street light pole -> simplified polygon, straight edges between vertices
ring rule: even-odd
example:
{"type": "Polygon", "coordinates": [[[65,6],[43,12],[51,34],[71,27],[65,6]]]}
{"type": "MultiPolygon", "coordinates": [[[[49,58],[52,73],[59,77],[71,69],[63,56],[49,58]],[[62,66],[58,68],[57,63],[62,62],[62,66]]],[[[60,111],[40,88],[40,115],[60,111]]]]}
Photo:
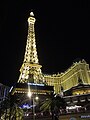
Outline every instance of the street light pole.
{"type": "Polygon", "coordinates": [[[35,105],[34,96],[33,99],[33,120],[35,120],[35,108],[34,103],[35,105]]]}
{"type": "Polygon", "coordinates": [[[37,101],[39,99],[37,95],[34,99],[34,95],[32,99],[33,99],[33,120],[35,120],[35,99],[37,101]]]}
{"type": "Polygon", "coordinates": [[[36,99],[37,100],[38,100],[38,96],[37,96],[34,98],[34,94],[33,97],[32,94],[30,90],[30,86],[28,86],[28,97],[31,98],[32,97],[32,110],[33,116],[33,120],[35,120],[35,103],[34,99],[36,99]]]}
{"type": "Polygon", "coordinates": [[[32,112],[33,116],[33,120],[35,120],[35,107],[34,103],[35,105],[34,97],[34,95],[33,97],[31,93],[29,90],[28,95],[30,99],[31,97],[32,96],[32,112]]]}

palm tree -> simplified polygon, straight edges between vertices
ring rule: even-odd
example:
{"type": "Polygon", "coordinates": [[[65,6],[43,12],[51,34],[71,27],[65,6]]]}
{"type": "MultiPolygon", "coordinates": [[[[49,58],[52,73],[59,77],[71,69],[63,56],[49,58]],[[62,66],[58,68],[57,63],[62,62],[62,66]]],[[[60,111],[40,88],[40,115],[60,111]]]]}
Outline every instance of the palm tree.
{"type": "Polygon", "coordinates": [[[18,105],[19,102],[11,96],[8,97],[8,98],[4,100],[1,104],[2,104],[1,112],[1,116],[0,120],[23,120],[23,111],[18,105]]]}
{"type": "Polygon", "coordinates": [[[66,103],[63,98],[59,95],[55,94],[52,92],[49,94],[48,93],[49,96],[46,100],[42,102],[40,109],[43,113],[44,112],[48,110],[48,111],[52,113],[52,120],[56,117],[57,117],[57,120],[58,120],[58,117],[60,109],[61,108],[65,109],[66,107],[66,103]]]}
{"type": "Polygon", "coordinates": [[[16,105],[15,106],[14,105],[10,111],[10,108],[7,109],[7,114],[4,112],[2,115],[0,120],[23,120],[23,110],[16,105]]]}

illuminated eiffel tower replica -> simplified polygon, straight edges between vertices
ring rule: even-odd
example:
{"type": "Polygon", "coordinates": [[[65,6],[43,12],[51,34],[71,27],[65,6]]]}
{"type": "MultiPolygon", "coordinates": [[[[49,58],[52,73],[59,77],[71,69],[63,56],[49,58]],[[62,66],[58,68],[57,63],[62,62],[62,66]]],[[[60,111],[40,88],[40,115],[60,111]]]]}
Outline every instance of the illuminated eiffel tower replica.
{"type": "Polygon", "coordinates": [[[20,70],[20,75],[16,85],[11,88],[11,91],[12,95],[23,93],[23,94],[28,93],[29,89],[30,90],[32,94],[38,94],[42,95],[41,94],[45,95],[48,92],[49,93],[53,91],[53,86],[50,86],[46,85],[41,69],[41,67],[43,66],[39,65],[39,62],[37,52],[36,45],[35,34],[34,23],[35,25],[35,20],[33,12],[32,13],[31,11],[30,16],[28,19],[28,33],[27,37],[26,48],[24,58],[24,60],[20,70]]]}
{"type": "Polygon", "coordinates": [[[30,14],[30,17],[28,19],[28,34],[27,38],[26,49],[24,57],[24,60],[22,66],[20,70],[21,73],[18,81],[20,83],[39,83],[43,82],[43,75],[42,77],[41,67],[43,66],[39,65],[37,52],[36,48],[35,33],[34,27],[35,21],[34,15],[32,11],[30,14]]]}

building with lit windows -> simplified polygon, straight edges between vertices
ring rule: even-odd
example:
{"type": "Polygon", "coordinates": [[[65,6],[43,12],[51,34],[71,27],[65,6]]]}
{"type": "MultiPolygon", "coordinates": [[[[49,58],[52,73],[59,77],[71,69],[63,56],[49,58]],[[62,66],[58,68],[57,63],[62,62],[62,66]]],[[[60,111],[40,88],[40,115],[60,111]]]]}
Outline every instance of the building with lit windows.
{"type": "Polygon", "coordinates": [[[89,120],[90,118],[90,70],[89,65],[85,60],[81,60],[81,61],[76,62],[64,72],[62,73],[50,75],[45,75],[44,77],[46,81],[48,84],[49,85],[53,85],[54,87],[54,89],[55,93],[60,94],[64,99],[67,104],[66,108],[65,110],[61,109],[60,112],[60,114],[59,119],[62,120],[80,120],[84,119],[85,120],[89,120]]]}
{"type": "Polygon", "coordinates": [[[74,64],[65,71],[66,72],[56,74],[48,75],[44,75],[44,77],[46,81],[48,84],[49,85],[53,85],[54,87],[55,94],[56,93],[60,93],[61,91],[61,85],[65,91],[66,90],[67,90],[73,87],[74,85],[75,87],[78,83],[78,78],[82,79],[82,82],[86,84],[90,84],[90,71],[89,66],[88,62],[87,64],[85,60],[81,60],[81,61],[73,63],[74,64]]]}

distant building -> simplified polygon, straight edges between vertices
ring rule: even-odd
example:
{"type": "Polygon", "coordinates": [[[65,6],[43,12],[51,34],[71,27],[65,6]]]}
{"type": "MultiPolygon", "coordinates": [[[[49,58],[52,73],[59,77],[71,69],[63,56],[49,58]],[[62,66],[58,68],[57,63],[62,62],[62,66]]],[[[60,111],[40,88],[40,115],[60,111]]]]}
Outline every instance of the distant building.
{"type": "Polygon", "coordinates": [[[65,110],[61,109],[60,110],[60,119],[65,120],[67,119],[70,120],[73,118],[75,118],[75,120],[79,120],[86,119],[84,120],[88,119],[89,120],[90,118],[90,84],[84,84],[81,82],[79,83],[77,83],[79,84],[65,91],[63,91],[63,97],[67,104],[66,108],[65,110]]]}
{"type": "Polygon", "coordinates": [[[87,107],[90,108],[90,85],[88,84],[79,83],[79,84],[65,91],[63,91],[63,97],[65,98],[65,102],[66,101],[68,106],[70,107],[71,106],[75,106],[75,105],[84,107],[86,111],[87,107]]]}
{"type": "Polygon", "coordinates": [[[66,90],[67,90],[73,87],[74,85],[75,87],[78,83],[78,78],[82,79],[82,82],[86,84],[90,84],[90,71],[89,64],[87,64],[85,60],[81,60],[81,61],[73,63],[73,65],[64,72],[63,73],[48,75],[44,75],[45,80],[48,84],[49,85],[53,85],[54,87],[55,94],[56,93],[60,93],[61,91],[61,85],[65,91],[66,90]]]}

